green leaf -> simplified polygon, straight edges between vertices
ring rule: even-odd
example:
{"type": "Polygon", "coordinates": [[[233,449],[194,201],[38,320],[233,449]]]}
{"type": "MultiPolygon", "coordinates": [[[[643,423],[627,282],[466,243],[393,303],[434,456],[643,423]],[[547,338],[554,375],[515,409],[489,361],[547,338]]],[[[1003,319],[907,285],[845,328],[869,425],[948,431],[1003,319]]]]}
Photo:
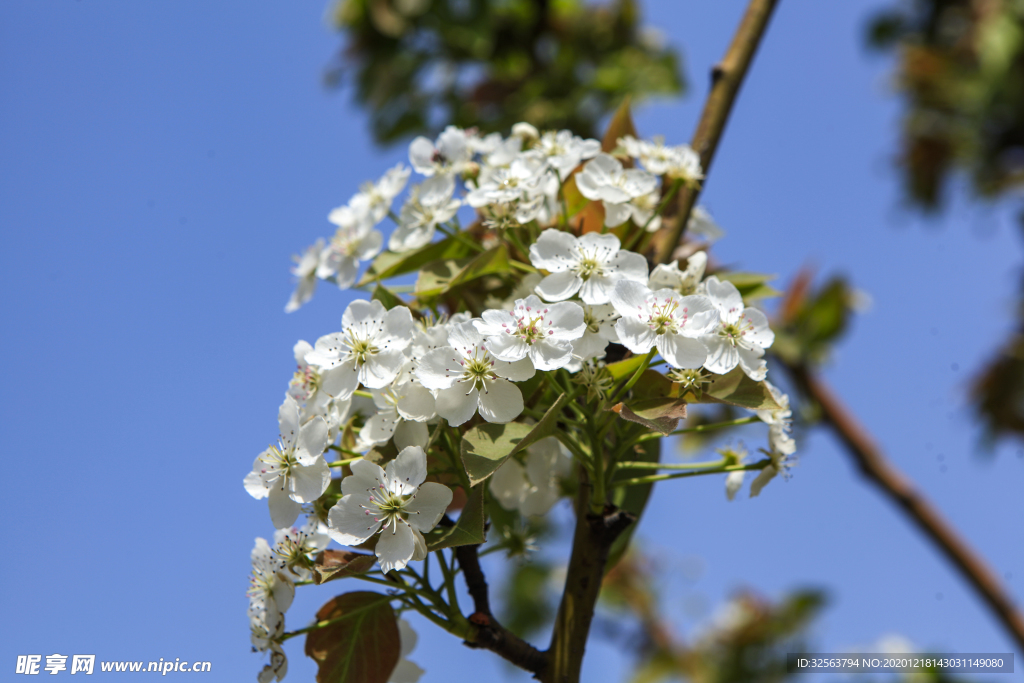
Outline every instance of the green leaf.
{"type": "Polygon", "coordinates": [[[373,567],[376,561],[376,556],[348,551],[334,550],[325,550],[317,557],[312,571],[314,583],[318,585],[333,580],[364,573],[373,567]]]}
{"type": "Polygon", "coordinates": [[[776,275],[742,272],[726,272],[715,274],[722,281],[728,281],[735,285],[744,300],[749,300],[781,296],[781,292],[766,284],[770,281],[776,279],[776,275]]]}
{"type": "Polygon", "coordinates": [[[717,378],[704,390],[702,398],[698,401],[691,392],[685,396],[691,402],[710,402],[727,404],[755,410],[776,410],[781,407],[774,399],[764,382],[757,382],[749,378],[739,366],[728,373],[717,378]]]}
{"type": "Polygon", "coordinates": [[[329,601],[316,614],[317,623],[324,626],[308,632],[304,652],[318,663],[317,683],[387,683],[399,659],[400,653],[400,640],[396,617],[390,604],[392,596],[371,592],[360,591],[343,594],[329,601]]]}
{"type": "Polygon", "coordinates": [[[448,530],[436,540],[428,544],[428,552],[451,547],[482,544],[486,538],[484,526],[485,520],[483,498],[483,485],[473,486],[469,497],[454,527],[448,530]]]}
{"type": "Polygon", "coordinates": [[[506,246],[502,244],[475,257],[457,260],[448,260],[430,264],[421,269],[415,288],[416,296],[426,298],[439,296],[455,287],[488,274],[508,272],[510,268],[506,246]]]}
{"type": "Polygon", "coordinates": [[[622,418],[645,426],[652,430],[668,435],[677,428],[679,420],[686,417],[686,401],[679,398],[666,397],[633,401],[629,406],[621,402],[608,409],[617,414],[622,418]]]}
{"type": "Polygon", "coordinates": [[[377,256],[364,276],[358,284],[362,285],[375,281],[382,280],[419,270],[425,265],[434,261],[463,258],[469,255],[471,251],[470,247],[461,241],[450,237],[409,252],[398,253],[386,251],[377,256]]]}
{"type": "Polygon", "coordinates": [[[375,288],[373,293],[371,299],[380,301],[387,310],[397,307],[405,305],[405,302],[387,288],[382,285],[378,284],[375,288]]]}
{"type": "Polygon", "coordinates": [[[606,368],[614,380],[619,380],[631,377],[642,364],[644,360],[645,356],[641,355],[634,355],[629,358],[606,365],[606,368]]]}
{"type": "Polygon", "coordinates": [[[469,430],[463,437],[461,447],[461,454],[471,485],[475,486],[489,477],[511,456],[539,440],[553,433],[562,407],[566,400],[566,394],[561,394],[555,402],[534,426],[516,422],[505,424],[484,423],[469,430]]]}

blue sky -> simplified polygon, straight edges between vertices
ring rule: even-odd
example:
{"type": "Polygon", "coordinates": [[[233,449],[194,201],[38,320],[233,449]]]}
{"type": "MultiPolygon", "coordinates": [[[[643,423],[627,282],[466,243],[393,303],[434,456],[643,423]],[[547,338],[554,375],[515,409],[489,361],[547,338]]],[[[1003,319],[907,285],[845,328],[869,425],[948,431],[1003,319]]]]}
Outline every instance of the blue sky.
{"type": "MultiPolygon", "coordinates": [[[[219,681],[252,681],[263,662],[249,651],[245,590],[253,537],[273,534],[264,504],[252,500],[240,485],[255,455],[276,437],[276,412],[293,365],[291,346],[335,330],[348,298],[324,286],[303,310],[286,317],[290,255],[330,232],[325,213],[406,155],[403,148],[375,149],[365,119],[344,94],[325,90],[320,79],[340,40],[324,26],[322,3],[17,1],[0,4],[0,207],[1,411],[9,484],[0,506],[9,529],[0,592],[7,617],[0,666],[13,667],[17,654],[96,654],[99,660],[209,659],[219,681]]],[[[875,303],[855,324],[826,371],[829,379],[901,467],[971,541],[1019,600],[1024,574],[1023,452],[1011,443],[986,456],[965,395],[971,378],[1009,330],[1023,255],[1008,207],[978,207],[957,196],[947,219],[927,223],[902,207],[891,165],[899,114],[887,80],[888,62],[862,49],[863,22],[877,2],[783,1],[743,92],[708,181],[704,199],[729,234],[714,249],[719,260],[742,269],[776,273],[784,285],[804,263],[848,275],[875,303]]],[[[942,558],[856,472],[828,434],[813,432],[800,440],[800,464],[790,481],[773,483],[758,499],[727,503],[717,478],[662,485],[637,536],[668,567],[660,585],[681,636],[690,636],[731,592],[746,586],[774,597],[805,585],[825,588],[832,602],[812,635],[819,652],[866,645],[891,632],[922,647],[961,652],[1011,652],[1011,643],[942,558]],[[695,582],[679,575],[694,557],[706,568],[695,582]]],[[[683,51],[692,85],[688,98],[646,105],[636,116],[640,133],[686,142],[698,116],[709,68],[722,54],[743,8],[741,2],[644,2],[648,21],[683,51]]],[[[469,650],[424,625],[415,657],[433,681],[505,672],[491,654],[469,650]]],[[[622,681],[630,661],[595,641],[584,671],[587,681],[622,681]]],[[[288,616],[292,627],[303,625],[337,585],[301,591],[288,616]]],[[[314,667],[290,641],[291,680],[311,680],[314,667]]]]}

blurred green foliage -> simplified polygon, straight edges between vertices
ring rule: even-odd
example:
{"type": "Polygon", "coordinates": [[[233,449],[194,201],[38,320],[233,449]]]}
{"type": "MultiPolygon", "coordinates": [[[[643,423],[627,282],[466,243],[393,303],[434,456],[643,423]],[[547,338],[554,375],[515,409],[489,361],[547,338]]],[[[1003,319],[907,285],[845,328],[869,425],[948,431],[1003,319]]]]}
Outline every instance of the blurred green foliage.
{"type": "Polygon", "coordinates": [[[346,45],[328,76],[329,83],[351,83],[357,101],[369,111],[376,140],[387,144],[415,134],[432,135],[448,124],[503,132],[523,120],[543,129],[569,129],[585,137],[595,137],[599,122],[628,96],[635,102],[649,96],[681,94],[684,85],[678,52],[664,45],[658,31],[642,27],[636,0],[612,0],[601,5],[582,0],[338,0],[329,14],[334,26],[346,35],[346,45]]]}
{"type": "MultiPolygon", "coordinates": [[[[912,0],[877,14],[870,25],[868,36],[870,44],[897,54],[895,82],[905,107],[899,162],[909,200],[928,211],[941,208],[951,179],[958,176],[965,178],[979,198],[996,199],[1017,195],[1024,186],[1024,0],[912,0]]],[[[1024,285],[1018,303],[1018,328],[975,379],[973,394],[976,412],[985,426],[990,443],[1006,435],[1024,437],[1024,285]]],[[[1020,223],[1024,230],[1024,211],[1020,223]]]]}
{"type": "Polygon", "coordinates": [[[958,171],[966,175],[978,196],[994,197],[1024,185],[1024,0],[909,0],[876,15],[870,23],[868,38],[872,46],[897,53],[895,84],[904,101],[905,110],[899,164],[903,172],[908,197],[921,206],[932,210],[941,206],[950,176],[958,171]]]}

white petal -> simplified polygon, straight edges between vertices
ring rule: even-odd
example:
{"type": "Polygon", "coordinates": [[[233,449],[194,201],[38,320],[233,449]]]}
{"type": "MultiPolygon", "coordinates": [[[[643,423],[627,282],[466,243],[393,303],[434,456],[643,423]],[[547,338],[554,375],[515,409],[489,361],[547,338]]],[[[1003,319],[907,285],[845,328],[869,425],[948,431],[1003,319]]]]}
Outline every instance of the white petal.
{"type": "Polygon", "coordinates": [[[730,501],[734,500],[736,494],[742,486],[744,480],[745,472],[743,471],[736,471],[734,472],[730,472],[727,476],[725,484],[727,499],[730,501]]]}
{"type": "Polygon", "coordinates": [[[508,510],[516,510],[530,489],[530,485],[527,480],[525,470],[521,464],[513,458],[509,458],[497,469],[491,477],[488,484],[490,491],[504,508],[508,510]]]}
{"type": "Polygon", "coordinates": [[[617,227],[629,219],[632,213],[628,204],[624,203],[620,203],[604,202],[605,216],[604,226],[611,228],[617,227]]]}
{"type": "Polygon", "coordinates": [[[402,450],[395,459],[388,463],[385,470],[391,482],[391,488],[393,492],[402,495],[411,495],[424,481],[427,474],[425,453],[421,447],[410,447],[402,450]]]}
{"type": "Polygon", "coordinates": [[[431,419],[436,415],[435,407],[435,400],[433,394],[419,383],[409,383],[403,386],[402,394],[398,401],[397,406],[398,413],[407,420],[413,420],[421,422],[431,419]]]}
{"type": "Polygon", "coordinates": [[[373,515],[366,509],[370,503],[368,497],[357,494],[350,494],[342,497],[330,510],[328,514],[328,535],[341,545],[354,546],[363,543],[379,530],[381,522],[375,520],[373,515]]]}
{"type": "Polygon", "coordinates": [[[547,276],[536,286],[535,291],[547,301],[564,301],[578,292],[583,284],[583,280],[574,272],[568,271],[556,272],[547,276]]]}
{"type": "Polygon", "coordinates": [[[516,382],[526,381],[532,378],[535,374],[536,370],[532,361],[528,357],[517,361],[511,362],[496,360],[493,366],[493,371],[500,377],[516,382]]]}
{"type": "Polygon", "coordinates": [[[530,256],[531,262],[535,267],[554,272],[564,271],[578,260],[575,251],[577,240],[572,234],[555,229],[549,229],[542,232],[537,241],[530,248],[530,256]]]}
{"type": "Polygon", "coordinates": [[[563,302],[550,305],[543,316],[548,328],[545,331],[547,339],[562,340],[573,340],[581,337],[586,327],[583,308],[577,303],[573,302],[563,302]]]}
{"type": "Polygon", "coordinates": [[[268,497],[269,492],[268,487],[261,476],[259,469],[264,465],[258,457],[254,466],[254,470],[245,477],[243,482],[245,489],[250,495],[258,500],[268,497]]]}
{"type": "Polygon", "coordinates": [[[438,415],[445,419],[451,426],[458,426],[466,422],[476,413],[478,404],[478,391],[474,388],[466,392],[465,385],[460,383],[440,391],[437,396],[436,403],[436,408],[438,415]]]}
{"type": "Polygon", "coordinates": [[[425,447],[429,440],[429,433],[427,425],[422,422],[403,420],[396,427],[393,438],[395,447],[401,449],[411,446],[425,447]]]}
{"type": "Polygon", "coordinates": [[[384,444],[391,440],[394,435],[398,423],[401,419],[395,411],[387,410],[389,411],[382,411],[373,417],[369,418],[359,433],[360,440],[369,444],[384,444]]]}
{"type": "Polygon", "coordinates": [[[739,364],[743,370],[749,377],[755,381],[761,381],[766,377],[767,369],[766,362],[760,357],[764,354],[764,350],[759,347],[754,347],[750,349],[738,348],[739,364]]]}
{"type": "Polygon", "coordinates": [[[301,503],[311,503],[318,499],[330,484],[330,469],[322,457],[317,456],[313,464],[308,466],[300,465],[294,466],[289,479],[292,499],[301,503]]]}
{"type": "Polygon", "coordinates": [[[420,486],[411,500],[407,502],[404,509],[409,512],[408,523],[415,528],[425,533],[431,531],[437,524],[452,501],[454,492],[446,486],[438,483],[426,482],[420,486]]]}
{"type": "Polygon", "coordinates": [[[290,448],[295,442],[299,431],[299,407],[294,398],[289,395],[287,395],[279,409],[279,426],[281,439],[283,444],[286,448],[290,448]]]}
{"type": "Polygon", "coordinates": [[[633,317],[624,316],[617,321],[615,328],[620,343],[635,354],[646,354],[654,347],[658,336],[647,324],[633,317]]]}
{"type": "Polygon", "coordinates": [[[368,491],[385,485],[386,476],[380,465],[364,459],[353,462],[350,466],[353,475],[345,477],[341,483],[342,495],[355,494],[366,495],[368,491]]]}
{"type": "Polygon", "coordinates": [[[743,319],[740,324],[744,326],[749,326],[754,328],[744,334],[744,341],[754,344],[762,348],[770,347],[774,341],[774,332],[770,329],[768,321],[765,315],[760,310],[748,307],[743,312],[743,319]]]}
{"type": "Polygon", "coordinates": [[[387,573],[393,570],[403,569],[413,557],[416,547],[413,531],[409,525],[401,521],[396,522],[383,529],[375,549],[383,573],[387,573]]]}
{"type": "Polygon", "coordinates": [[[705,282],[706,290],[710,299],[719,311],[724,322],[733,324],[739,320],[744,308],[741,296],[734,284],[728,281],[720,282],[716,276],[710,276],[705,282]]]}
{"type": "Polygon", "coordinates": [[[739,356],[735,347],[719,337],[710,335],[701,338],[707,349],[708,355],[703,367],[716,374],[725,374],[732,370],[739,362],[739,356]]]}
{"type": "Polygon", "coordinates": [[[350,398],[358,385],[359,373],[354,361],[346,361],[345,363],[323,371],[321,375],[321,389],[330,396],[344,400],[350,398]]]}
{"type": "Polygon", "coordinates": [[[661,356],[674,368],[693,369],[703,366],[708,355],[706,347],[698,340],[674,333],[668,333],[657,336],[656,345],[661,356]]]}
{"type": "Polygon", "coordinates": [[[301,511],[301,505],[290,497],[288,492],[284,490],[279,486],[275,486],[270,489],[269,494],[269,508],[272,522],[276,528],[280,529],[289,527],[293,525],[301,511]]]}
{"type": "Polygon", "coordinates": [[[751,498],[758,496],[763,488],[778,474],[778,470],[774,466],[770,465],[761,471],[751,484],[750,493],[751,498]]]}
{"type": "Polygon", "coordinates": [[[634,281],[642,284],[646,283],[648,276],[648,266],[647,261],[642,255],[625,250],[620,250],[612,259],[607,268],[622,279],[634,281]]]}
{"type": "Polygon", "coordinates": [[[304,465],[309,465],[324,452],[328,443],[328,425],[322,417],[317,416],[310,420],[300,428],[298,444],[295,454],[300,463],[304,465]]]}
{"type": "Polygon", "coordinates": [[[639,282],[628,280],[620,280],[615,286],[610,297],[610,301],[618,313],[625,318],[636,318],[641,315],[645,320],[650,313],[650,308],[647,302],[647,296],[651,294],[651,290],[639,282]]]}
{"type": "Polygon", "coordinates": [[[485,389],[479,396],[479,410],[482,417],[489,422],[496,423],[506,423],[512,421],[521,414],[524,406],[521,390],[506,380],[498,379],[485,382],[485,389]]]}
{"type": "Polygon", "coordinates": [[[554,370],[563,367],[572,360],[573,347],[571,341],[559,340],[551,338],[546,340],[535,342],[530,348],[529,358],[537,370],[546,371],[554,370]]]}
{"type": "Polygon", "coordinates": [[[444,346],[428,352],[416,362],[413,372],[422,385],[428,389],[440,390],[449,388],[463,373],[462,363],[465,358],[450,346],[444,346]]]}

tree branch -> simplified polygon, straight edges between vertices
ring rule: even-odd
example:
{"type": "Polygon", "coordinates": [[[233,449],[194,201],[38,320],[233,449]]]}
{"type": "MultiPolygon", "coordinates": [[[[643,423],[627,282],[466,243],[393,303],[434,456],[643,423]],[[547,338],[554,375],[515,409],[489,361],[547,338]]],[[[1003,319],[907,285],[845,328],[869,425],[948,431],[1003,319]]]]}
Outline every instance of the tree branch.
{"type": "Polygon", "coordinates": [[[472,638],[465,641],[466,646],[491,650],[518,667],[538,675],[546,668],[548,660],[547,653],[539,651],[533,646],[502,626],[492,615],[489,600],[488,584],[479,562],[478,545],[465,545],[454,549],[471,597],[474,603],[474,613],[468,618],[475,628],[472,638]]]}
{"type": "Polygon", "coordinates": [[[566,577],[566,583],[556,618],[550,647],[547,653],[549,659],[548,666],[538,678],[545,683],[578,683],[590,627],[604,575],[611,546],[623,531],[636,520],[636,515],[607,504],[601,514],[590,514],[590,487],[581,470],[580,485],[576,503],[576,523],[571,554],[566,577]]]}
{"type": "MultiPolygon", "coordinates": [[[[691,146],[700,156],[702,169],[706,177],[740,88],[767,27],[770,18],[779,0],[751,0],[724,58],[711,70],[711,89],[696,130],[691,141],[691,146]]],[[[655,262],[667,264],[685,232],[689,217],[701,191],[701,187],[684,187],[679,194],[677,220],[669,229],[663,240],[658,243],[655,262]]]]}
{"type": "Polygon", "coordinates": [[[985,562],[926,499],[917,491],[909,480],[891,464],[863,426],[825,383],[804,365],[792,365],[779,358],[801,389],[820,405],[824,421],[836,434],[865,477],[873,483],[908,516],[956,567],[967,582],[971,584],[1014,640],[1019,650],[1024,652],[1024,619],[985,562]]]}

